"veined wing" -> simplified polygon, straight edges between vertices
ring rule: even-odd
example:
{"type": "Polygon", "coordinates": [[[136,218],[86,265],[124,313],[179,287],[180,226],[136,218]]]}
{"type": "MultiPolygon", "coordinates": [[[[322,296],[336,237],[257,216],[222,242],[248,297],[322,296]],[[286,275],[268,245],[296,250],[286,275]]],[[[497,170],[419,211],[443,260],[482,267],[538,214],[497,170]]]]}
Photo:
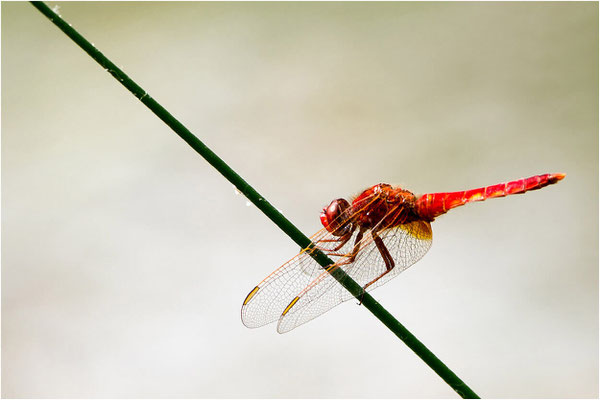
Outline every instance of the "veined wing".
{"type": "MultiPolygon", "coordinates": [[[[279,319],[282,313],[292,300],[296,296],[326,270],[313,259],[308,251],[305,249],[268,276],[249,293],[243,303],[241,312],[242,322],[249,328],[259,327],[279,319]]],[[[310,239],[321,250],[327,253],[340,245],[340,238],[334,236],[325,229],[322,229],[310,239]]],[[[351,239],[335,253],[344,254],[350,253],[356,236],[356,231],[351,239]]],[[[334,262],[345,257],[329,255],[334,262]]]]}
{"type": "MultiPolygon", "coordinates": [[[[353,297],[329,272],[323,272],[307,286],[303,291],[293,298],[278,322],[278,333],[285,333],[311,320],[353,297]]],[[[431,248],[432,234],[430,224],[422,220],[390,228],[380,230],[378,233],[395,262],[395,268],[366,289],[369,291],[384,284],[418,261],[431,248]]],[[[353,263],[340,266],[348,275],[360,285],[364,286],[381,275],[386,271],[386,266],[369,230],[361,242],[361,247],[353,263]]]]}
{"type": "MultiPolygon", "coordinates": [[[[286,308],[292,300],[326,270],[312,258],[309,250],[303,249],[300,253],[272,273],[250,291],[243,303],[241,311],[242,322],[249,328],[259,327],[279,319],[286,308]]],[[[342,245],[343,239],[333,235],[325,229],[322,229],[310,238],[317,248],[330,256],[335,264],[340,263],[348,257],[354,245],[358,230],[356,229],[352,236],[342,245]]],[[[364,207],[368,206],[380,196],[374,195],[365,202],[364,207]]],[[[352,215],[341,214],[338,218],[347,220],[352,219],[352,215]]],[[[335,225],[344,225],[343,221],[335,225]]]]}

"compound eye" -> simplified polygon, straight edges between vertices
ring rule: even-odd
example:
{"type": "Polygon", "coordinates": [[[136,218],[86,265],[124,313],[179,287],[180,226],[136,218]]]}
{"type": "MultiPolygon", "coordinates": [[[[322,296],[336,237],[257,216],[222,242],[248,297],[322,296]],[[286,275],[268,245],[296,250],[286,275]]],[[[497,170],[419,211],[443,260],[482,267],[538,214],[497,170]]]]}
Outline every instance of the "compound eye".
{"type": "Polygon", "coordinates": [[[329,206],[325,208],[321,214],[320,218],[323,225],[327,230],[335,236],[342,236],[348,232],[351,228],[351,221],[349,217],[349,212],[351,207],[348,201],[344,199],[336,199],[331,202],[329,206]]]}

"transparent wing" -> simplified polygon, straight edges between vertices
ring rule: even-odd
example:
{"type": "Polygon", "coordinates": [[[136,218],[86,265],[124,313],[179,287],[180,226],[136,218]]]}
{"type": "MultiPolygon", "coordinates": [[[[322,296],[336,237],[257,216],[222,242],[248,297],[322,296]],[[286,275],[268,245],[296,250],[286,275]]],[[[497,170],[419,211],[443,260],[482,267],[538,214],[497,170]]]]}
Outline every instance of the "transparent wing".
{"type": "MultiPolygon", "coordinates": [[[[309,250],[303,249],[299,254],[284,264],[268,276],[251,291],[244,300],[241,312],[242,322],[249,328],[259,327],[279,319],[292,300],[326,270],[312,258],[309,250]]],[[[333,235],[324,228],[310,238],[317,248],[329,256],[337,264],[348,258],[356,240],[357,228],[350,238],[341,238],[333,235]]],[[[351,219],[352,215],[340,215],[340,225],[344,225],[343,219],[351,219]]],[[[380,195],[372,195],[370,201],[364,202],[366,207],[380,195]]]]}
{"type": "MultiPolygon", "coordinates": [[[[313,259],[305,248],[300,253],[269,275],[250,292],[244,301],[241,312],[242,321],[248,328],[256,328],[277,320],[285,309],[298,294],[326,270],[313,259]]],[[[332,235],[326,230],[322,229],[311,238],[312,242],[321,250],[328,254],[341,244],[340,238],[332,235]]],[[[340,248],[335,253],[345,254],[351,251],[356,235],[356,231],[351,238],[340,248]]],[[[344,256],[329,255],[335,263],[344,256]]]]}
{"type": "MultiPolygon", "coordinates": [[[[295,297],[291,299],[291,303],[279,320],[277,331],[283,334],[315,318],[341,303],[354,297],[328,272],[322,272],[295,297]]],[[[431,246],[432,236],[430,223],[422,221],[414,222],[379,231],[378,234],[396,264],[392,270],[367,288],[367,292],[386,283],[422,258],[431,246]]],[[[370,231],[365,234],[361,242],[361,247],[353,263],[339,266],[353,279],[360,285],[364,286],[383,274],[387,269],[385,263],[370,231]]]]}

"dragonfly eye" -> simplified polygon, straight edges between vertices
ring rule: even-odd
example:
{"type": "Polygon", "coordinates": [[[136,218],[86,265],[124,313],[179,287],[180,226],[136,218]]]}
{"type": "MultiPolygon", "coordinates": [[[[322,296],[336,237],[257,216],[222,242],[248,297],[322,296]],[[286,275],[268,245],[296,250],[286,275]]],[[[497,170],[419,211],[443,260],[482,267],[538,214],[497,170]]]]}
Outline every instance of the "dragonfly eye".
{"type": "Polygon", "coordinates": [[[322,210],[320,218],[323,225],[327,230],[335,236],[342,236],[352,229],[351,219],[349,218],[349,214],[351,207],[348,201],[344,199],[336,199],[331,202],[329,206],[322,210]]]}

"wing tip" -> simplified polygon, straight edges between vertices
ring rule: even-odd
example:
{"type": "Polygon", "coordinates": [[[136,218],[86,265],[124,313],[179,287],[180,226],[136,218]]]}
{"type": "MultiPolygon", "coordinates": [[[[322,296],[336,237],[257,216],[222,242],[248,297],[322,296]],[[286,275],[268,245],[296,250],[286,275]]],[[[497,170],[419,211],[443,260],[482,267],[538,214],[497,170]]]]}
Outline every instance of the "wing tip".
{"type": "Polygon", "coordinates": [[[281,317],[284,317],[296,303],[299,299],[299,296],[296,296],[283,311],[281,315],[281,317]]]}
{"type": "Polygon", "coordinates": [[[259,289],[259,286],[257,286],[253,288],[246,297],[243,303],[243,306],[247,305],[249,302],[254,296],[259,289]]]}

